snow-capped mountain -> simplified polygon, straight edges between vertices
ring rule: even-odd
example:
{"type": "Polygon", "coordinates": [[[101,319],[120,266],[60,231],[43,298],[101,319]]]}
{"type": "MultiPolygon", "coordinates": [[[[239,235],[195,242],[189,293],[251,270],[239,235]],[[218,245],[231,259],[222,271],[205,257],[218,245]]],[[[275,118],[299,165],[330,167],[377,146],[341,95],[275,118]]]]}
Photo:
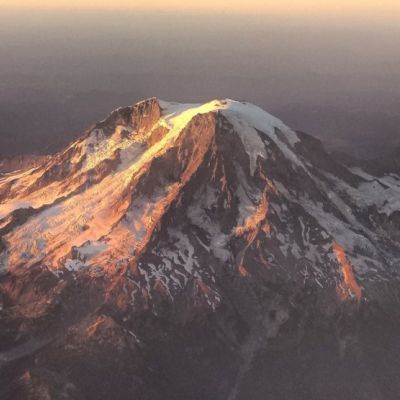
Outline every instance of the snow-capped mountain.
{"type": "MultiPolygon", "coordinates": [[[[386,388],[368,366],[355,371],[346,364],[356,354],[365,366],[364,341],[381,331],[378,322],[371,331],[360,329],[388,313],[382,327],[396,320],[399,303],[400,223],[400,177],[393,173],[375,177],[358,168],[348,168],[332,159],[317,140],[303,133],[296,133],[279,120],[252,104],[230,100],[217,100],[201,105],[169,103],[154,98],[117,110],[88,130],[80,140],[34,167],[0,176],[0,288],[2,296],[0,368],[6,373],[5,395],[23,398],[48,398],[87,399],[137,399],[293,399],[332,398],[389,399],[400,387],[386,388]],[[344,365],[365,385],[360,390],[347,382],[335,391],[331,386],[312,383],[309,377],[294,378],[290,371],[291,388],[280,380],[272,390],[265,382],[273,383],[276,378],[270,367],[280,364],[275,353],[296,354],[303,364],[313,359],[308,350],[313,337],[328,340],[333,371],[344,365]]],[[[342,380],[341,371],[331,382],[342,380]]]]}

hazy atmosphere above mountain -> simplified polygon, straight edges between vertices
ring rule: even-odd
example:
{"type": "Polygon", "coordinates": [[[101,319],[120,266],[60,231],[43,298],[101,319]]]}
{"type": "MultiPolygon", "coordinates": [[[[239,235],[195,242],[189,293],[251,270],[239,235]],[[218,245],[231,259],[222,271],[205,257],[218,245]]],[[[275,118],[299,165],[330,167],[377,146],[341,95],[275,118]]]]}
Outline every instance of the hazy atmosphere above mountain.
{"type": "Polygon", "coordinates": [[[399,5],[394,2],[317,2],[310,1],[272,2],[250,2],[245,11],[239,10],[241,2],[194,2],[193,10],[181,9],[180,2],[153,2],[149,5],[132,2],[78,2],[73,3],[53,2],[62,8],[50,7],[50,2],[5,2],[0,8],[1,41],[0,46],[0,154],[42,153],[61,148],[90,124],[113,108],[152,96],[186,102],[202,102],[227,97],[251,101],[274,113],[295,128],[319,136],[331,148],[353,152],[360,157],[383,154],[399,143],[398,135],[400,94],[399,5]]]}
{"type": "Polygon", "coordinates": [[[0,400],[400,400],[400,338],[400,4],[394,1],[270,0],[184,2],[180,0],[128,1],[0,0],[0,400]]]}
{"type": "Polygon", "coordinates": [[[342,17],[358,18],[367,16],[382,17],[394,16],[393,14],[400,11],[400,6],[396,0],[387,0],[379,2],[371,0],[355,0],[351,1],[339,0],[326,0],[322,2],[315,0],[283,0],[279,2],[272,0],[250,0],[245,3],[239,0],[204,0],[200,2],[187,2],[183,0],[155,0],[151,2],[144,0],[120,0],[113,2],[105,0],[60,0],[56,2],[49,0],[15,0],[11,3],[2,0],[0,5],[5,8],[16,8],[25,9],[30,8],[53,9],[74,9],[137,10],[158,10],[183,11],[189,10],[206,12],[221,11],[227,12],[254,13],[260,12],[270,14],[305,16],[310,10],[314,15],[319,14],[331,15],[336,14],[342,17]]]}

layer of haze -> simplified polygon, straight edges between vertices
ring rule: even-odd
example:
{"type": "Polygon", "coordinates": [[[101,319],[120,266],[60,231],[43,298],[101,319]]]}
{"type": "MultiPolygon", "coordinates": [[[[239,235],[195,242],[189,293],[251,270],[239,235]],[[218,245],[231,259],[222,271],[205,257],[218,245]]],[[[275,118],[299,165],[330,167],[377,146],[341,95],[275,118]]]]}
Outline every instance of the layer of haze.
{"type": "MultiPolygon", "coordinates": [[[[162,2],[170,7],[169,11],[99,10],[25,10],[40,3],[27,1],[12,1],[13,9],[0,8],[0,154],[46,152],[62,145],[114,108],[151,96],[157,96],[163,99],[190,102],[198,102],[227,97],[251,101],[275,114],[297,129],[304,130],[322,138],[332,148],[348,151],[360,156],[370,156],[387,151],[399,144],[400,108],[400,24],[395,24],[398,8],[394,2],[388,1],[378,11],[374,2],[364,1],[357,17],[351,18],[361,1],[351,2],[342,18],[337,7],[342,1],[326,1],[324,6],[313,10],[326,11],[320,18],[305,18],[305,10],[298,5],[317,3],[310,1],[289,2],[293,7],[290,11],[249,13],[174,11],[180,1],[162,2]],[[393,11],[390,17],[385,17],[390,5],[393,11]],[[296,18],[296,9],[304,15],[296,18]],[[363,18],[368,14],[374,14],[374,18],[363,18]],[[327,13],[329,3],[332,16],[327,13]]],[[[202,6],[213,3],[215,8],[227,2],[218,1],[197,3],[202,6]]],[[[73,9],[74,1],[57,1],[59,6],[68,4],[73,9]]],[[[233,11],[243,2],[230,1],[233,11]]],[[[251,0],[245,5],[271,3],[251,0]]],[[[154,9],[161,1],[148,2],[154,9]]]]}
{"type": "Polygon", "coordinates": [[[101,9],[112,10],[123,9],[152,11],[157,10],[178,12],[184,10],[213,12],[217,11],[251,13],[255,12],[288,14],[295,15],[309,15],[310,12],[314,14],[337,14],[355,17],[365,15],[373,16],[380,15],[390,16],[400,12],[400,3],[396,0],[384,0],[380,1],[372,0],[277,0],[206,0],[189,2],[185,0],[118,0],[114,1],[104,0],[15,0],[0,0],[0,7],[16,8],[71,9],[101,9]]]}

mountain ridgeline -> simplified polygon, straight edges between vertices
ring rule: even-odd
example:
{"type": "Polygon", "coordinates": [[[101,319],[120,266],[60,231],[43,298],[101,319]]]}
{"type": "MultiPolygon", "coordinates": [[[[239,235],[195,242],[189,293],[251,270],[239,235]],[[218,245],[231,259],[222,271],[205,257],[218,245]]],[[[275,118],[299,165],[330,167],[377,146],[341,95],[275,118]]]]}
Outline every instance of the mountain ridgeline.
{"type": "Polygon", "coordinates": [[[0,399],[133,400],[206,400],[287,400],[393,400],[399,397],[400,334],[400,177],[390,170],[374,176],[371,169],[348,168],[331,157],[316,138],[291,130],[284,123],[252,104],[230,100],[217,100],[201,105],[171,103],[152,98],[129,107],[117,109],[64,150],[20,170],[0,175],[0,399]]]}

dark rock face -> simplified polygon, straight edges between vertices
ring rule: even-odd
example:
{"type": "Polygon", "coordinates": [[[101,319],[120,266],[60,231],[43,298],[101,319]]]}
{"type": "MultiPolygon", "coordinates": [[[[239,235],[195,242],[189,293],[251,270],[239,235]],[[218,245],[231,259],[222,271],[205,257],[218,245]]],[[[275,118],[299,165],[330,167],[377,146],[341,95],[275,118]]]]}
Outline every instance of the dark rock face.
{"type": "Polygon", "coordinates": [[[227,399],[339,399],[396,400],[400,391],[396,376],[400,366],[398,262],[400,255],[397,193],[400,193],[400,179],[395,175],[375,177],[361,170],[347,168],[326,154],[321,144],[308,135],[293,132],[276,119],[250,104],[219,100],[202,106],[186,106],[149,99],[136,105],[116,110],[105,120],[95,125],[78,141],[33,168],[0,179],[0,399],[12,399],[227,399]]]}

